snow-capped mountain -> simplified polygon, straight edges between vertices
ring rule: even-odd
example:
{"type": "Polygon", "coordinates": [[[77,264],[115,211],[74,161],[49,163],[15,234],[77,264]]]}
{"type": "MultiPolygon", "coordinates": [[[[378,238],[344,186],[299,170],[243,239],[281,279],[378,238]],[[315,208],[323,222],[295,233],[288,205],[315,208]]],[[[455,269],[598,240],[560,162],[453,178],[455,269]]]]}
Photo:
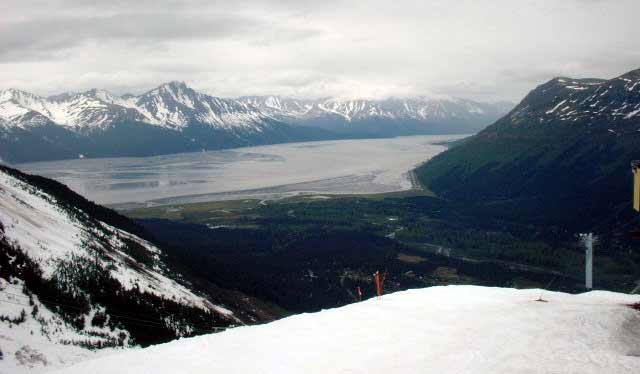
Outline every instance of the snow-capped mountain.
{"type": "Polygon", "coordinates": [[[89,202],[58,183],[41,177],[30,176],[0,165],[0,352],[0,373],[14,373],[32,368],[45,369],[76,361],[93,355],[92,350],[104,348],[117,349],[166,341],[179,337],[215,331],[216,328],[253,322],[261,320],[256,313],[261,309],[244,295],[230,298],[225,291],[219,294],[195,290],[191,283],[182,275],[170,268],[161,249],[127,230],[142,232],[134,223],[112,211],[89,202]]]}
{"type": "Polygon", "coordinates": [[[253,107],[237,100],[220,98],[196,92],[181,82],[174,81],[163,85],[138,97],[128,99],[126,102],[143,114],[147,122],[178,128],[186,125],[190,122],[199,122],[222,128],[246,127],[253,128],[259,131],[262,124],[269,121],[266,115],[253,107]]]}
{"type": "Polygon", "coordinates": [[[640,312],[628,306],[639,301],[639,296],[597,291],[579,295],[544,291],[544,302],[536,302],[542,290],[523,290],[467,286],[448,286],[404,291],[334,309],[294,316],[261,326],[243,327],[213,335],[199,336],[141,350],[131,351],[89,361],[58,371],[69,374],[103,374],[119,372],[122,367],[133,373],[173,374],[179,372],[202,374],[215,372],[254,374],[396,373],[413,374],[423,373],[500,374],[527,373],[597,373],[620,374],[640,372],[640,328],[640,312]]]}
{"type": "Polygon", "coordinates": [[[334,98],[315,100],[302,100],[273,96],[253,96],[239,98],[244,102],[258,108],[272,117],[287,123],[310,126],[316,126],[339,132],[364,133],[368,132],[372,135],[405,135],[415,133],[419,134],[446,132],[450,133],[461,132],[474,132],[493,122],[513,108],[511,103],[503,102],[488,104],[463,99],[442,97],[438,98],[421,97],[405,98],[392,98],[377,100],[353,100],[334,98]]]}

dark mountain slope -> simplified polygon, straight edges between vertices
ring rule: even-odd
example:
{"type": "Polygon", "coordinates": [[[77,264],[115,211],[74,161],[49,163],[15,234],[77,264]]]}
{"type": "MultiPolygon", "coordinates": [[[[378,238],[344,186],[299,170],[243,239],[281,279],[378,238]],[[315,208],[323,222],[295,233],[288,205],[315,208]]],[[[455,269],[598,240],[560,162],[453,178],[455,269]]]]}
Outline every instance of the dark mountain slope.
{"type": "Polygon", "coordinates": [[[494,215],[526,222],[560,225],[571,230],[583,230],[623,225],[631,219],[631,186],[630,161],[640,157],[640,69],[610,80],[556,78],[536,88],[510,113],[464,143],[439,155],[417,170],[420,181],[442,197],[481,207],[494,215]]]}

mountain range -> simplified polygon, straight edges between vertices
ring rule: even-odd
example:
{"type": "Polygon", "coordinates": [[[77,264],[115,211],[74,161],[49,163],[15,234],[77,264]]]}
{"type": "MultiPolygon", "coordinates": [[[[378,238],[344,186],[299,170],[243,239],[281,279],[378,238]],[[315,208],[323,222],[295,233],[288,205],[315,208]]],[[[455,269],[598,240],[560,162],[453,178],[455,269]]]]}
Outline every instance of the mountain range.
{"type": "Polygon", "coordinates": [[[611,228],[619,229],[633,221],[631,206],[632,188],[630,162],[640,158],[640,68],[612,79],[575,79],[563,77],[556,78],[535,88],[507,115],[461,144],[435,157],[417,171],[422,183],[441,197],[477,206],[485,211],[506,218],[557,225],[574,230],[585,230],[611,228]]]}
{"type": "Polygon", "coordinates": [[[106,91],[95,89],[79,93],[68,93],[45,97],[14,89],[0,90],[0,158],[8,162],[19,162],[84,157],[141,156],[297,141],[444,133],[472,133],[491,123],[510,108],[508,103],[484,104],[467,100],[450,98],[430,99],[426,98],[369,100],[341,100],[337,99],[303,100],[270,96],[261,97],[219,98],[195,91],[182,82],[172,81],[142,94],[117,96],[106,91]]]}

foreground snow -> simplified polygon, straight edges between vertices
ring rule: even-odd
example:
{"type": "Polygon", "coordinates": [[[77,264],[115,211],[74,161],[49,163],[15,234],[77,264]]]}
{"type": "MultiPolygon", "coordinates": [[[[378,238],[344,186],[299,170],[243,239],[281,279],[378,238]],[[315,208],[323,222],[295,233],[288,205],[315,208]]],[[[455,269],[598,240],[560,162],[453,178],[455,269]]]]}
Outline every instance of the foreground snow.
{"type": "Polygon", "coordinates": [[[406,291],[319,313],[299,315],[261,326],[236,328],[223,333],[181,340],[140,350],[133,350],[82,363],[61,371],[65,373],[155,373],[369,373],[640,373],[640,313],[626,306],[630,303],[640,301],[640,297],[606,292],[592,292],[580,295],[546,292],[543,297],[549,302],[536,302],[541,290],[521,290],[467,286],[449,286],[406,291]]]}

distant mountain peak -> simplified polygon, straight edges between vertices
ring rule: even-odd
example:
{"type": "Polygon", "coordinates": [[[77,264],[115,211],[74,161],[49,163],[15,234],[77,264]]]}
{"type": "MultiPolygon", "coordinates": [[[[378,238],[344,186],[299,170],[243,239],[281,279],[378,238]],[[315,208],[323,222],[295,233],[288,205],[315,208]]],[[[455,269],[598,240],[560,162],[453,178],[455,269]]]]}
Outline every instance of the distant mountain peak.
{"type": "Polygon", "coordinates": [[[95,96],[100,96],[104,95],[115,96],[108,91],[103,89],[95,88],[89,90],[84,92],[84,94],[95,96]]]}
{"type": "Polygon", "coordinates": [[[103,89],[97,89],[95,88],[88,91],[82,93],[78,95],[80,95],[97,99],[111,104],[119,102],[120,98],[108,91],[103,89]]]}
{"type": "Polygon", "coordinates": [[[603,83],[608,80],[596,78],[581,78],[579,79],[567,77],[556,77],[542,85],[556,85],[563,86],[588,85],[598,85],[603,83]]]}
{"type": "Polygon", "coordinates": [[[179,81],[176,80],[172,81],[166,82],[157,87],[159,88],[157,89],[173,90],[171,91],[180,90],[185,90],[190,89],[192,88],[188,87],[184,81],[179,81]]]}
{"type": "Polygon", "coordinates": [[[172,80],[172,81],[167,82],[164,84],[170,86],[175,87],[179,87],[183,88],[187,87],[186,83],[183,81],[176,80],[172,80]]]}
{"type": "Polygon", "coordinates": [[[27,99],[32,100],[37,99],[41,99],[39,96],[22,90],[14,88],[7,88],[9,89],[0,90],[0,102],[4,101],[13,100],[19,100],[27,98],[27,99]]]}

